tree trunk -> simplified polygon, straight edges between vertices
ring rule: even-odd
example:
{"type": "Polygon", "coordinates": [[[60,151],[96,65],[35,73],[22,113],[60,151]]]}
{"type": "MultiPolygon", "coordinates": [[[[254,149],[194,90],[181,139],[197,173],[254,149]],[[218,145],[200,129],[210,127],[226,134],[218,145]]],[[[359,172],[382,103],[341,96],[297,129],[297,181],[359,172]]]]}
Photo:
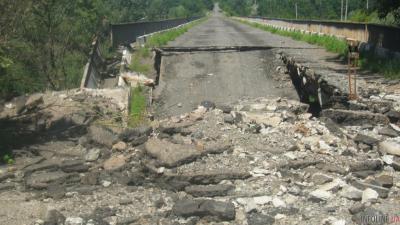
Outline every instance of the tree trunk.
{"type": "Polygon", "coordinates": [[[339,20],[343,21],[343,13],[344,9],[343,11],[344,4],[344,0],[341,0],[341,19],[339,20]]]}

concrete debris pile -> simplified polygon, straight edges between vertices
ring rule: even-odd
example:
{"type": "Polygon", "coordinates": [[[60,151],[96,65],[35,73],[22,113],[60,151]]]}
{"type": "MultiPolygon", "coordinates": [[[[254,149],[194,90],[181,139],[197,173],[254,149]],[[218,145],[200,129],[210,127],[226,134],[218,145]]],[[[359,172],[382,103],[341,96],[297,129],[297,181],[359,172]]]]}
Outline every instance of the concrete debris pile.
{"type": "Polygon", "coordinates": [[[139,85],[150,86],[148,87],[153,87],[155,84],[154,80],[152,79],[147,78],[146,76],[141,74],[137,74],[136,72],[125,72],[121,74],[121,76],[126,82],[130,83],[131,86],[135,87],[139,85]]]}
{"type": "Polygon", "coordinates": [[[120,88],[115,90],[75,90],[60,92],[52,92],[41,94],[36,94],[29,96],[23,96],[17,97],[6,103],[4,108],[0,113],[0,124],[2,131],[0,134],[0,146],[1,154],[11,153],[14,148],[28,147],[32,144],[39,142],[47,142],[48,140],[72,136],[77,137],[86,132],[86,128],[89,124],[96,123],[103,123],[112,124],[116,127],[123,127],[126,122],[126,115],[128,92],[120,88]]]}
{"type": "MultiPolygon", "coordinates": [[[[0,214],[0,224],[10,224],[10,218],[21,224],[72,224],[76,225],[103,224],[282,224],[362,224],[366,217],[376,215],[396,215],[399,203],[398,194],[400,190],[400,131],[398,122],[386,113],[396,109],[397,99],[389,111],[378,113],[386,118],[382,118],[375,112],[359,112],[346,109],[332,109],[338,113],[324,112],[320,118],[311,117],[306,104],[282,98],[242,99],[233,104],[219,105],[205,100],[194,112],[154,122],[150,125],[136,128],[113,129],[97,123],[87,123],[85,132],[78,137],[39,143],[14,151],[19,153],[15,165],[1,168],[0,179],[1,205],[7,204],[9,211],[6,218],[0,214]],[[362,113],[355,116],[350,113],[362,113]]],[[[41,102],[37,98],[28,102],[41,102]]]]}
{"type": "MultiPolygon", "coordinates": [[[[309,66],[308,61],[301,57],[292,57],[288,54],[282,51],[277,51],[276,58],[282,61],[283,65],[276,68],[277,72],[288,74],[302,102],[313,103],[318,102],[322,108],[328,108],[340,106],[354,110],[368,110],[380,113],[386,113],[390,115],[394,114],[396,117],[400,109],[398,101],[400,96],[399,81],[395,80],[389,81],[382,78],[366,78],[362,75],[357,76],[357,93],[361,99],[358,104],[352,104],[355,102],[348,101],[349,91],[349,86],[347,74],[340,73],[330,70],[325,70],[316,66],[309,66]]],[[[287,76],[280,76],[279,79],[287,79],[287,76]]]]}

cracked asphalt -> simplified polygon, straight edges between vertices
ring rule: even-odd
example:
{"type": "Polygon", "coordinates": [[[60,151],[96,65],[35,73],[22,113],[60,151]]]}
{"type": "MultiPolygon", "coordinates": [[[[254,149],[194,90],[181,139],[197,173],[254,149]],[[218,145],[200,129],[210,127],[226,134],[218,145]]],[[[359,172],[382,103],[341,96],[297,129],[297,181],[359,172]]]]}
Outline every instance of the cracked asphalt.
{"type": "Polygon", "coordinates": [[[182,53],[164,56],[161,68],[160,84],[155,91],[156,99],[155,110],[156,116],[163,117],[178,115],[190,111],[198,106],[203,100],[211,101],[217,104],[229,103],[247,97],[287,97],[293,99],[299,99],[292,85],[281,88],[281,84],[272,78],[280,62],[275,56],[280,47],[308,48],[315,48],[315,46],[294,42],[283,42],[282,37],[264,32],[230,19],[219,13],[217,8],[211,17],[206,21],[190,30],[175,40],[169,43],[168,47],[209,47],[242,46],[265,46],[278,47],[277,49],[249,51],[245,52],[231,51],[217,51],[182,53]]]}

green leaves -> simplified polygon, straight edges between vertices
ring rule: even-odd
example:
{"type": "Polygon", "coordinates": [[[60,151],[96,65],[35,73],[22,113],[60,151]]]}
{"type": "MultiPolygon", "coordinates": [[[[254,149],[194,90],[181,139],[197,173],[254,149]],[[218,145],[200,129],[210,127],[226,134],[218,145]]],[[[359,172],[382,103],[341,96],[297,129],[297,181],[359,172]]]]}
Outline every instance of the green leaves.
{"type": "Polygon", "coordinates": [[[147,103],[146,96],[142,87],[139,85],[138,87],[134,88],[131,89],[130,107],[129,112],[129,118],[128,125],[131,127],[136,127],[145,124],[147,121],[146,117],[147,103]]]}
{"type": "Polygon", "coordinates": [[[395,19],[398,26],[399,25],[400,27],[400,1],[398,0],[378,0],[377,8],[378,10],[378,14],[380,18],[384,18],[388,16],[388,15],[392,15],[395,19]]]}
{"type": "Polygon", "coordinates": [[[11,165],[15,163],[14,159],[12,159],[10,155],[7,154],[3,156],[3,162],[8,164],[11,165]]]}
{"type": "Polygon", "coordinates": [[[0,54],[0,69],[6,69],[12,65],[13,63],[14,62],[10,59],[4,56],[1,56],[0,54]]]}
{"type": "MultiPolygon", "coordinates": [[[[94,36],[99,36],[105,44],[109,39],[109,23],[118,23],[191,16],[204,14],[205,10],[213,6],[212,0],[72,0],[8,0],[0,2],[0,97],[11,96],[48,89],[60,90],[78,87],[94,36]]],[[[102,48],[107,56],[113,57],[106,43],[102,48]]]]}
{"type": "Polygon", "coordinates": [[[233,15],[246,16],[250,15],[252,1],[248,0],[220,0],[219,3],[221,8],[230,15],[233,15]]]}

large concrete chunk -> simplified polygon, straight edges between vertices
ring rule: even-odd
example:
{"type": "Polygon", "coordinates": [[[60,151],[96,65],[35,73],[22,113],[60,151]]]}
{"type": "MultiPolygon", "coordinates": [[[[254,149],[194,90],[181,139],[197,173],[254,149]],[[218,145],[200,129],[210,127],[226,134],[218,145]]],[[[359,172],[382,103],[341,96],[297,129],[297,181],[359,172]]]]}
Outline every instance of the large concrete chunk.
{"type": "Polygon", "coordinates": [[[359,111],[341,110],[329,109],[327,110],[323,110],[321,114],[322,117],[326,117],[331,119],[335,122],[340,124],[352,126],[361,126],[367,124],[385,124],[385,125],[389,124],[389,120],[387,116],[381,114],[377,114],[366,111],[359,111]]]}
{"type": "Polygon", "coordinates": [[[223,202],[211,200],[187,200],[180,200],[176,202],[172,210],[175,215],[185,217],[199,216],[200,217],[214,217],[221,220],[235,220],[235,208],[232,202],[223,202]]]}
{"type": "Polygon", "coordinates": [[[55,162],[51,161],[45,161],[43,162],[38,164],[34,164],[27,167],[24,170],[25,175],[28,175],[38,171],[54,171],[58,169],[60,165],[55,162]]]}
{"type": "Polygon", "coordinates": [[[61,163],[60,167],[63,172],[69,173],[76,172],[80,173],[87,172],[89,169],[90,168],[86,165],[85,165],[83,160],[69,160],[61,163]]]}
{"type": "Polygon", "coordinates": [[[355,142],[357,143],[361,143],[371,146],[375,145],[380,141],[377,139],[366,135],[360,134],[358,134],[354,139],[355,142]]]}
{"type": "Polygon", "coordinates": [[[105,170],[110,171],[114,171],[122,169],[126,164],[126,159],[123,155],[119,155],[117,156],[113,156],[104,162],[103,167],[105,170]]]}
{"type": "Polygon", "coordinates": [[[129,142],[134,140],[142,136],[147,136],[151,134],[153,130],[152,131],[152,127],[143,126],[143,127],[132,128],[126,129],[119,135],[119,139],[120,139],[125,142],[129,142]]]}
{"type": "Polygon", "coordinates": [[[273,113],[260,113],[250,112],[245,112],[247,113],[244,113],[246,122],[251,122],[253,121],[257,123],[258,124],[264,124],[268,126],[277,127],[283,120],[283,118],[277,114],[273,113]]]}
{"type": "Polygon", "coordinates": [[[163,177],[159,180],[168,185],[169,188],[173,188],[175,190],[184,190],[185,187],[195,184],[200,185],[217,184],[224,180],[236,180],[240,179],[243,180],[251,177],[251,173],[240,171],[229,169],[231,170],[225,169],[219,170],[207,171],[196,173],[191,173],[177,174],[165,173],[163,177]]]}
{"type": "Polygon", "coordinates": [[[400,112],[392,110],[388,112],[385,115],[389,118],[392,123],[396,123],[400,121],[400,112]]]}
{"type": "Polygon", "coordinates": [[[326,201],[334,196],[330,193],[330,192],[322,190],[317,189],[317,190],[314,191],[310,193],[310,200],[315,202],[326,201]]]}
{"type": "Polygon", "coordinates": [[[193,186],[189,186],[185,188],[185,192],[195,197],[208,197],[223,196],[227,195],[228,192],[234,188],[234,186],[232,185],[197,185],[193,186]]]}
{"type": "Polygon", "coordinates": [[[384,141],[379,144],[379,150],[383,153],[392,154],[390,155],[400,156],[400,143],[399,143],[392,141],[384,141]]]}
{"type": "Polygon", "coordinates": [[[90,139],[94,142],[101,145],[105,146],[111,149],[114,143],[117,139],[116,135],[113,132],[106,128],[101,126],[90,126],[88,131],[90,139]]]}
{"type": "Polygon", "coordinates": [[[247,224],[250,225],[270,225],[275,223],[275,219],[271,216],[259,213],[249,213],[251,214],[247,214],[247,224]]]}
{"type": "Polygon", "coordinates": [[[195,124],[194,123],[193,121],[185,121],[183,122],[177,123],[169,122],[161,124],[159,128],[160,132],[163,133],[171,135],[179,133],[184,134],[184,135],[189,133],[191,132],[187,132],[187,128],[195,124]]]}
{"type": "Polygon", "coordinates": [[[366,183],[359,181],[355,181],[351,184],[355,187],[361,190],[364,190],[368,188],[375,190],[379,195],[380,198],[387,198],[389,193],[390,189],[386,188],[371,184],[366,183]]]}
{"type": "Polygon", "coordinates": [[[309,159],[306,159],[302,160],[293,160],[286,162],[283,163],[280,167],[283,169],[302,169],[310,166],[315,165],[319,163],[321,163],[321,161],[317,160],[309,159]]]}
{"type": "Polygon", "coordinates": [[[25,180],[28,187],[36,189],[43,189],[47,188],[49,184],[57,183],[58,184],[64,183],[71,176],[63,172],[39,172],[33,174],[25,180]]]}
{"type": "Polygon", "coordinates": [[[27,100],[25,104],[25,108],[29,110],[36,108],[37,106],[43,103],[43,94],[36,94],[29,96],[29,98],[27,100]]]}
{"type": "Polygon", "coordinates": [[[365,161],[361,161],[355,162],[350,165],[350,171],[354,172],[361,171],[367,171],[371,170],[374,171],[379,170],[383,168],[383,165],[381,161],[379,160],[367,160],[365,161]]]}
{"type": "Polygon", "coordinates": [[[386,127],[381,129],[377,132],[381,135],[382,135],[390,137],[396,137],[400,136],[400,133],[392,128],[393,127],[386,127]]]}
{"type": "Polygon", "coordinates": [[[54,209],[47,211],[44,222],[44,225],[53,225],[64,224],[66,217],[58,211],[54,209]]]}
{"type": "Polygon", "coordinates": [[[341,197],[342,197],[353,200],[361,200],[363,192],[360,190],[350,185],[348,185],[344,187],[340,193],[339,193],[341,197]]]}
{"type": "Polygon", "coordinates": [[[168,167],[175,167],[194,160],[202,154],[193,146],[174,144],[170,142],[163,140],[155,139],[155,138],[148,141],[145,145],[146,152],[157,159],[161,165],[168,167]]]}
{"type": "Polygon", "coordinates": [[[209,142],[205,144],[204,149],[204,153],[202,154],[220,154],[226,151],[228,151],[232,149],[232,145],[230,143],[226,142],[216,141],[218,142],[209,142]]]}

